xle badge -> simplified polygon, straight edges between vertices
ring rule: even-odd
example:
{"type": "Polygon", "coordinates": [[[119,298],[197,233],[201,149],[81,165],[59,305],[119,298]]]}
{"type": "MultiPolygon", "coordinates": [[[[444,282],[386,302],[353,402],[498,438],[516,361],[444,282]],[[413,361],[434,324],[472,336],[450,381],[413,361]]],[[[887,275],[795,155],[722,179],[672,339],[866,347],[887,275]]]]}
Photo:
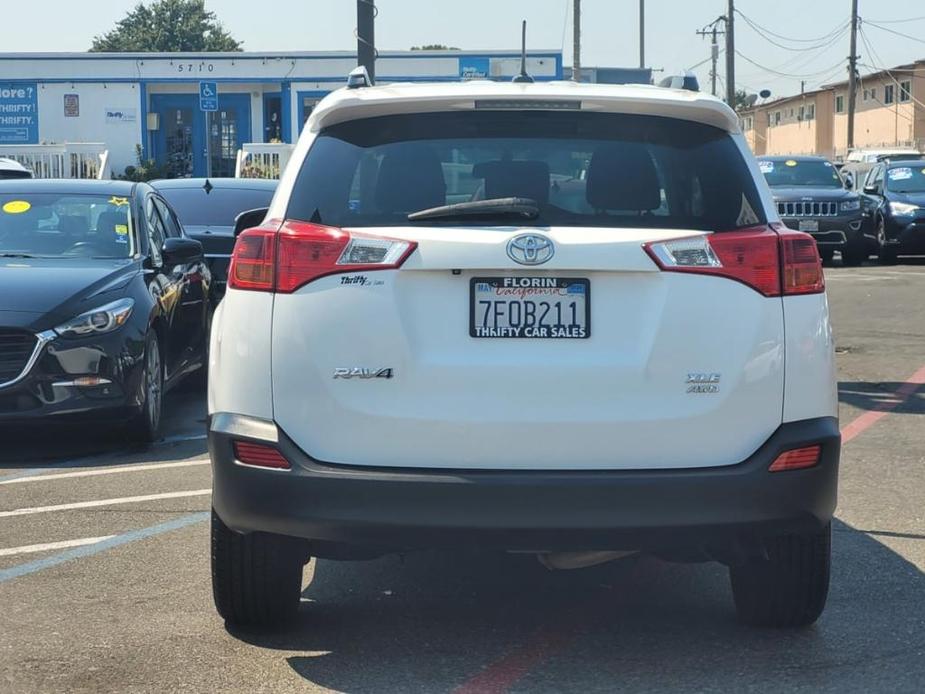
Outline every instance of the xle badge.
{"type": "Polygon", "coordinates": [[[356,367],[338,367],[334,369],[333,379],[350,379],[354,378],[365,379],[381,378],[390,379],[394,376],[392,367],[386,368],[373,369],[356,367]]]}
{"type": "Polygon", "coordinates": [[[719,386],[721,375],[718,373],[688,373],[685,382],[687,386],[686,393],[693,394],[717,393],[719,390],[719,386]]]}

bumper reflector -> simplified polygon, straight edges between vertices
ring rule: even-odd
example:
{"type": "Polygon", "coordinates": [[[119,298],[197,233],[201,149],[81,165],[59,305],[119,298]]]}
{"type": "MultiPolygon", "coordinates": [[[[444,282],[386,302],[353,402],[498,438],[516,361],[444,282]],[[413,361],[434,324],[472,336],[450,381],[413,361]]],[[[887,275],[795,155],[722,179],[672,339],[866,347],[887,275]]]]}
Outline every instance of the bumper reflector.
{"type": "Polygon", "coordinates": [[[809,468],[815,466],[819,461],[821,454],[821,445],[814,445],[783,452],[778,456],[768,469],[772,472],[809,468]]]}
{"type": "Polygon", "coordinates": [[[238,462],[245,465],[275,469],[290,469],[291,465],[278,449],[272,446],[250,442],[234,441],[233,445],[235,458],[238,462]]]}

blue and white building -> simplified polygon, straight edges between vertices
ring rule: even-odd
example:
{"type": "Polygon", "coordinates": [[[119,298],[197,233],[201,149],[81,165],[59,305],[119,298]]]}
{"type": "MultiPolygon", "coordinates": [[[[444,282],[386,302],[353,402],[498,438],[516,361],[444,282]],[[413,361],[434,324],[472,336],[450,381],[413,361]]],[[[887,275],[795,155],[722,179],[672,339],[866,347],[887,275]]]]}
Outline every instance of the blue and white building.
{"type": "MultiPolygon", "coordinates": [[[[211,151],[213,175],[234,175],[236,153],[245,143],[294,142],[314,105],[327,93],[342,86],[348,72],[357,64],[353,52],[242,53],[109,53],[0,53],[0,146],[76,143],[100,143],[109,151],[108,167],[117,174],[137,162],[138,147],[144,157],[169,166],[172,176],[200,176],[205,174],[207,143],[211,151]],[[218,111],[212,114],[208,131],[206,115],[199,108],[199,84],[204,81],[218,83],[218,111]]],[[[408,51],[380,53],[376,64],[377,82],[444,81],[478,78],[508,80],[520,71],[519,51],[408,51]]],[[[563,79],[561,51],[528,51],[527,70],[538,80],[563,79]]]]}

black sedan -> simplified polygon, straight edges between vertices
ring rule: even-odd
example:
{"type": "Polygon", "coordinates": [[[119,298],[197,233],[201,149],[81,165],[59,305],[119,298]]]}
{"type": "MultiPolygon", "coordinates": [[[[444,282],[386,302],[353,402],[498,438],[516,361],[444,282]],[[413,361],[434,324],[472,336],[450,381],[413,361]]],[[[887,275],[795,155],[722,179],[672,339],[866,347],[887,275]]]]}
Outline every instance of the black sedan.
{"type": "Polygon", "coordinates": [[[152,181],[152,185],[161,193],[176,211],[187,234],[202,243],[214,280],[213,299],[217,301],[224,293],[227,275],[227,270],[235,239],[234,235],[235,219],[241,212],[268,207],[279,182],[275,180],[237,178],[181,178],[152,181]]]}
{"type": "Polygon", "coordinates": [[[869,215],[876,233],[879,261],[885,264],[895,263],[899,255],[925,254],[925,159],[914,161],[888,161],[879,163],[869,172],[863,189],[865,212],[869,215]]]}
{"type": "Polygon", "coordinates": [[[205,365],[211,312],[209,297],[211,279],[199,242],[185,236],[172,208],[148,184],[114,181],[21,180],[0,182],[0,426],[71,419],[126,423],[133,438],[149,442],[159,436],[164,393],[182,379],[205,365]]]}

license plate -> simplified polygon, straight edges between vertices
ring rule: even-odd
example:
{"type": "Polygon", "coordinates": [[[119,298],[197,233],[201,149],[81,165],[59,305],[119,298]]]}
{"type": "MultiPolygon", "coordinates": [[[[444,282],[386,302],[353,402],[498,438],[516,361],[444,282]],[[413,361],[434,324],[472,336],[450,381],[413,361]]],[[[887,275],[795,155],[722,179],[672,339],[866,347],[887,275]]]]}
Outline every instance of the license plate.
{"type": "Polygon", "coordinates": [[[472,277],[470,284],[470,336],[478,338],[514,338],[585,339],[590,336],[590,281],[584,278],[536,277],[513,276],[509,277],[472,277]]]}
{"type": "Polygon", "coordinates": [[[819,229],[819,224],[818,220],[800,220],[798,228],[799,231],[808,232],[817,232],[819,229]]]}

